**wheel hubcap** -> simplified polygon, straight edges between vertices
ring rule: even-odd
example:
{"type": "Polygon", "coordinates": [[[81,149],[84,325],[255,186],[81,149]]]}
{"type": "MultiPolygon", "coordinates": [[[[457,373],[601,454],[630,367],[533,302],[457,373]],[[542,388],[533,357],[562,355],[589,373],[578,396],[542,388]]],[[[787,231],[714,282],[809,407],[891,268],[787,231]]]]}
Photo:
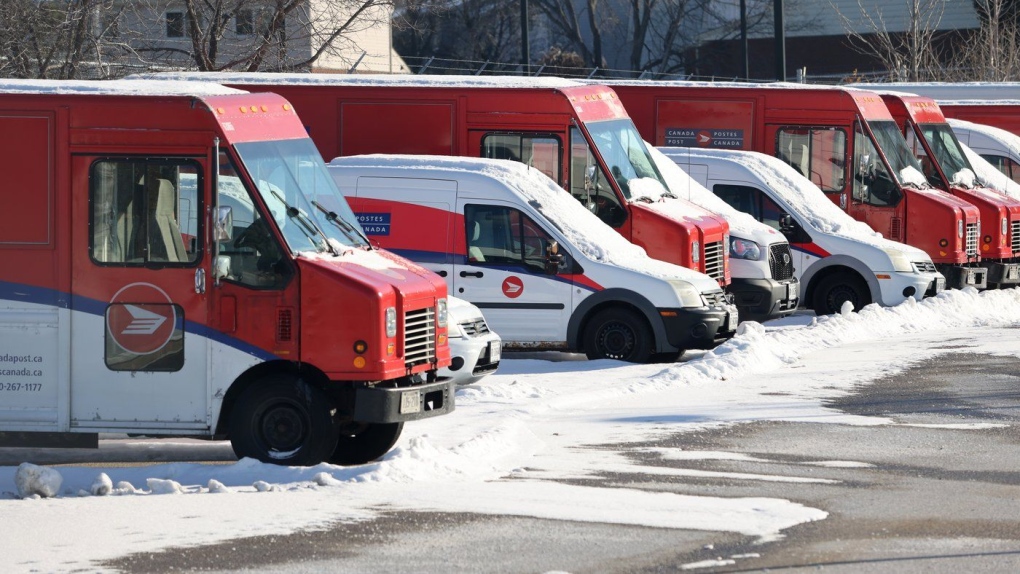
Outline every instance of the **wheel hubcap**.
{"type": "Polygon", "coordinates": [[[599,334],[598,341],[599,347],[606,358],[621,360],[626,358],[633,352],[635,345],[635,337],[634,333],[627,325],[620,323],[610,323],[602,328],[599,334]]]}
{"type": "Polygon", "coordinates": [[[286,452],[295,450],[300,447],[306,434],[306,426],[303,417],[290,406],[277,406],[267,411],[262,420],[261,433],[269,450],[286,452]]]}

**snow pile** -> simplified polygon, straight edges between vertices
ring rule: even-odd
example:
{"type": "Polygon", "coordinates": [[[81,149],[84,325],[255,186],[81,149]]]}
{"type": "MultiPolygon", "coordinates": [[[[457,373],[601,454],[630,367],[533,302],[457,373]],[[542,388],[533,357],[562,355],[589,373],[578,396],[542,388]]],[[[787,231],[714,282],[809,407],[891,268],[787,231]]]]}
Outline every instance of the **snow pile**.
{"type": "Polygon", "coordinates": [[[953,174],[950,184],[956,186],[961,186],[968,189],[974,188],[977,182],[977,178],[974,172],[968,168],[964,168],[953,174]]]}
{"type": "Polygon", "coordinates": [[[20,465],[15,474],[15,482],[18,494],[22,498],[40,497],[45,498],[56,496],[59,492],[63,479],[60,473],[53,469],[34,465],[26,462],[20,465]]]}
{"type": "Polygon", "coordinates": [[[552,76],[477,76],[455,75],[379,74],[352,74],[241,72],[166,72],[162,73],[147,73],[128,76],[128,80],[167,80],[181,82],[212,82],[231,85],[305,85],[423,87],[475,88],[552,88],[556,89],[585,86],[580,82],[552,76]]]}

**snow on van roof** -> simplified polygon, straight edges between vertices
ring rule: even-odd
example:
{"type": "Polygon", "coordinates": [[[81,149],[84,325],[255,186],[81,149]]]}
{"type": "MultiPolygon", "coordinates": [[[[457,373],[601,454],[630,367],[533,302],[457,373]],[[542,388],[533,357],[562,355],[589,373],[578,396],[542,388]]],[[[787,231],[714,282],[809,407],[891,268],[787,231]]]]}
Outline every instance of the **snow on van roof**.
{"type": "MultiPolygon", "coordinates": [[[[997,190],[1016,199],[1020,199],[1020,185],[1004,174],[997,168],[961,142],[968,159],[980,179],[982,184],[997,190]]],[[[948,123],[954,130],[966,130],[998,142],[1007,148],[1015,155],[1020,156],[1020,137],[1006,130],[984,124],[949,118],[948,123]]]]}
{"type": "MultiPolygon", "coordinates": [[[[710,211],[723,216],[730,226],[731,235],[736,235],[745,239],[752,239],[760,232],[773,233],[772,228],[758,221],[753,217],[734,208],[722,200],[688,175],[681,167],[661,150],[645,142],[652,158],[672,193],[710,211]]],[[[663,202],[652,205],[667,209],[672,202],[663,202]]],[[[686,148],[663,148],[667,150],[674,150],[686,152],[686,148]]]]}
{"type": "Polygon", "coordinates": [[[44,94],[65,95],[69,94],[90,95],[168,96],[204,96],[241,94],[246,92],[216,84],[163,79],[141,80],[34,80],[2,79],[0,83],[0,93],[17,94],[44,94]]]}
{"type": "Polygon", "coordinates": [[[390,75],[376,74],[275,73],[218,72],[168,72],[153,74],[139,74],[128,78],[161,79],[213,82],[222,84],[309,85],[379,86],[503,88],[507,87],[520,88],[562,88],[584,86],[581,82],[555,77],[431,75],[399,74],[390,75]]]}
{"type": "Polygon", "coordinates": [[[968,104],[982,102],[990,104],[1002,99],[1020,99],[1020,83],[1016,82],[892,82],[890,83],[869,83],[853,84],[872,91],[882,90],[926,96],[936,100],[941,104],[952,101],[968,104]]]}
{"type": "Polygon", "coordinates": [[[731,162],[742,167],[777,193],[780,205],[794,214],[807,226],[823,233],[840,236],[887,249],[892,248],[913,251],[911,247],[884,238],[867,225],[852,218],[832,202],[819,188],[790,165],[777,158],[758,152],[691,148],[691,158],[711,158],[731,162]]]}
{"type": "Polygon", "coordinates": [[[554,181],[538,170],[515,161],[456,157],[375,154],[371,155],[340,157],[330,162],[330,166],[347,166],[393,168],[421,171],[433,170],[438,174],[455,172],[470,177],[480,176],[495,179],[511,187],[525,201],[553,223],[568,242],[592,260],[664,279],[681,279],[689,281],[700,290],[708,290],[710,285],[718,286],[713,279],[700,273],[680,266],[650,258],[642,248],[629,242],[587,209],[554,181]]]}
{"type": "Polygon", "coordinates": [[[705,88],[716,87],[739,88],[770,89],[834,90],[847,90],[850,86],[817,84],[809,84],[790,82],[755,82],[668,80],[609,79],[603,78],[589,79],[586,83],[597,83],[612,86],[616,85],[631,86],[689,87],[698,87],[705,88]]]}

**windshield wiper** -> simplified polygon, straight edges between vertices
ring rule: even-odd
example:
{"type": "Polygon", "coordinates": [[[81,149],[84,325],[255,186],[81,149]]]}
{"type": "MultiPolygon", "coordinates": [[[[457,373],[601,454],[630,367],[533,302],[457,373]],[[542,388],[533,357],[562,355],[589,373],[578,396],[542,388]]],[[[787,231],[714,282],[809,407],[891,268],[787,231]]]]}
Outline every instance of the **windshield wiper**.
{"type": "Polygon", "coordinates": [[[326,215],[326,219],[332,223],[350,240],[361,240],[367,245],[369,249],[372,249],[372,245],[366,236],[361,233],[357,228],[344,219],[340,217],[336,212],[329,210],[316,201],[312,200],[311,204],[326,215]]]}
{"type": "Polygon", "coordinates": [[[328,250],[332,255],[339,256],[338,251],[329,243],[328,239],[325,235],[302,211],[295,207],[288,204],[284,198],[275,190],[269,189],[270,193],[285,207],[287,215],[298,223],[305,233],[307,238],[313,242],[319,251],[328,250]],[[321,238],[321,243],[314,240],[317,238],[321,238]],[[325,249],[321,248],[324,243],[325,249]]]}

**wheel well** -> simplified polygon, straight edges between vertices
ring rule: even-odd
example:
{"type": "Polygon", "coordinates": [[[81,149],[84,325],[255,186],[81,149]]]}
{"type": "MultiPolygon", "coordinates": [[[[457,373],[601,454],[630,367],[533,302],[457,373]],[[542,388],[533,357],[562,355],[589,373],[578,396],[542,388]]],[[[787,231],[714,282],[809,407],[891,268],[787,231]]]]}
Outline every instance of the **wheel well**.
{"type": "Polygon", "coordinates": [[[598,313],[604,310],[612,308],[619,308],[628,310],[633,312],[644,321],[649,328],[652,338],[652,346],[653,352],[656,348],[655,331],[642,310],[636,306],[626,302],[617,300],[601,302],[588,310],[580,324],[576,336],[576,340],[572,346],[574,349],[583,351],[585,334],[590,320],[598,313]]]}
{"type": "Polygon", "coordinates": [[[818,271],[811,279],[804,294],[804,305],[809,308],[813,303],[817,286],[826,278],[838,274],[849,274],[860,280],[874,300],[874,297],[866,280],[858,271],[848,266],[842,265],[832,265],[818,271]]]}
{"type": "Polygon", "coordinates": [[[215,438],[222,439],[229,438],[230,418],[235,404],[244,391],[260,380],[274,374],[287,374],[299,376],[311,385],[324,391],[332,398],[336,399],[328,390],[328,378],[320,371],[306,364],[299,364],[288,361],[271,361],[256,365],[238,377],[229,388],[224,396],[214,433],[215,438]]]}

